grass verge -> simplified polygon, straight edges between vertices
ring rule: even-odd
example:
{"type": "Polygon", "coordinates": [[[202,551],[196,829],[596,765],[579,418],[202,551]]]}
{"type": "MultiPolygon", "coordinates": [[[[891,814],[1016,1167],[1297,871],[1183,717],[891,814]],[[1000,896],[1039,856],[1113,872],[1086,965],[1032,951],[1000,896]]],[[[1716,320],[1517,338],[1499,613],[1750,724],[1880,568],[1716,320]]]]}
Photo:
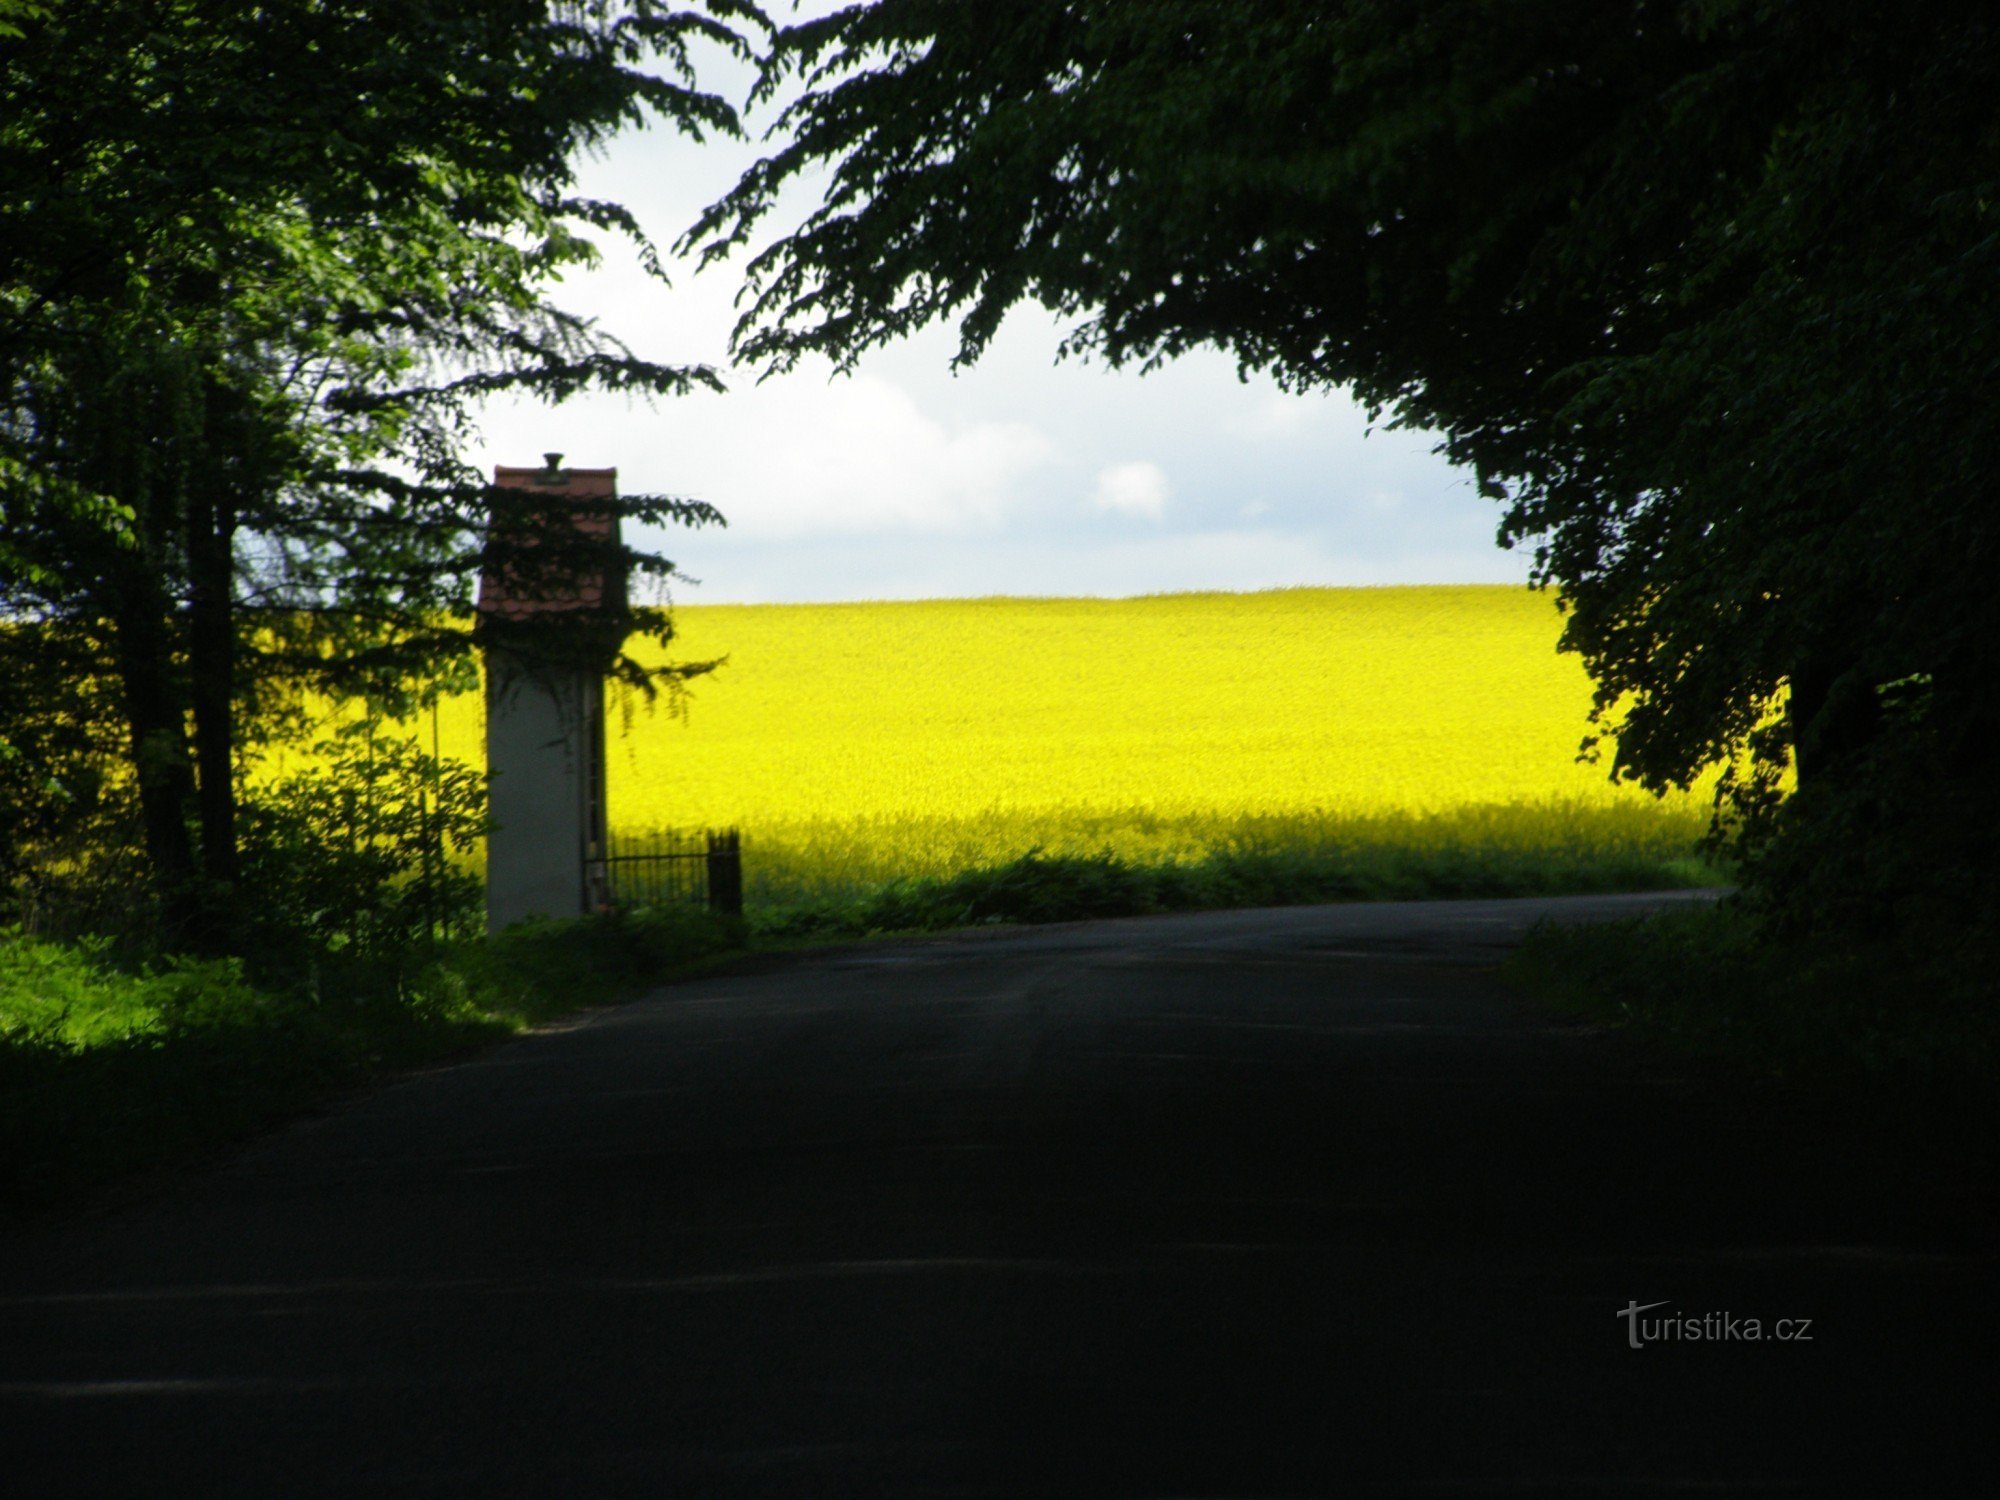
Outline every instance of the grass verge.
{"type": "Polygon", "coordinates": [[[1645,799],[1611,802],[1552,798],[1499,803],[1461,803],[1437,810],[1330,808],[1256,813],[1230,809],[1085,806],[1003,807],[975,813],[764,819],[746,825],[745,890],[749,904],[764,909],[859,903],[897,882],[939,882],[1008,865],[1024,854],[1083,858],[1106,857],[1132,868],[1192,867],[1223,860],[1295,872],[1326,871],[1361,888],[1453,883],[1472,867],[1537,891],[1550,882],[1569,890],[1629,879],[1631,872],[1684,866],[1707,826],[1703,809],[1645,799]]]}
{"type": "Polygon", "coordinates": [[[1534,929],[1502,971],[1513,984],[1573,1014],[1623,1026],[1691,1056],[1708,1059],[1831,1106],[1870,1110],[1883,1125],[1960,1131],[1959,1142],[1991,1154],[2000,1113],[1992,1085],[2000,1073],[2000,1008],[1995,1008],[1993,975],[2000,947],[1991,936],[1935,931],[1898,939],[1780,940],[1739,904],[1727,900],[1718,905],[1676,909],[1631,921],[1534,929]]]}
{"type": "Polygon", "coordinates": [[[287,990],[254,986],[237,960],[179,961],[129,971],[113,964],[102,944],[60,946],[0,932],[0,1202],[19,1208],[55,1204],[91,1189],[256,1133],[348,1090],[467,1052],[577,1008],[619,1000],[742,946],[742,927],[694,910],[523,926],[489,940],[438,950],[402,964],[324,971],[287,990]]]}
{"type": "Polygon", "coordinates": [[[1106,853],[1090,855],[1032,852],[999,865],[946,876],[893,880],[859,896],[776,907],[752,915],[751,930],[761,939],[799,940],[1013,922],[1037,922],[1144,915],[1170,911],[1274,906],[1339,901],[1542,895],[1709,886],[1724,878],[1715,866],[1685,853],[1609,855],[1595,849],[1574,856],[1485,845],[1414,849],[1381,843],[1342,850],[1231,848],[1192,858],[1140,863],[1106,853]]]}
{"type": "Polygon", "coordinates": [[[253,1134],[345,1091],[482,1046],[575,1009],[616,1001],[750,947],[771,949],[892,932],[1339,900],[1546,894],[1713,883],[1715,870],[1680,854],[1529,851],[1486,843],[1469,847],[1229,848],[1195,858],[1137,862],[1111,854],[1028,854],[993,867],[891,882],[856,896],[764,909],[742,924],[693,908],[521,926],[487,940],[429,951],[400,963],[327,968],[285,988],[254,985],[235,959],[121,969],[103,944],[56,946],[0,931],[0,1203],[43,1204],[253,1134]]]}

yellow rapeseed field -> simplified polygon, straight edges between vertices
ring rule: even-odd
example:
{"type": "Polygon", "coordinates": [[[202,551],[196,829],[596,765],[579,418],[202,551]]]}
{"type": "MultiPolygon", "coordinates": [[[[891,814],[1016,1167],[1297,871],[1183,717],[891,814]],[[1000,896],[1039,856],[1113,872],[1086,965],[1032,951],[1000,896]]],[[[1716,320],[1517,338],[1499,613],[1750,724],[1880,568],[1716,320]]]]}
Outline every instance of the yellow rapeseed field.
{"type": "MultiPolygon", "coordinates": [[[[677,607],[678,658],[728,660],[692,686],[684,718],[630,703],[614,711],[610,768],[612,823],[623,830],[734,825],[744,830],[751,893],[775,900],[844,893],[898,874],[936,874],[1001,861],[1032,848],[1170,859],[1230,845],[1327,847],[1360,840],[1564,850],[1587,846],[1659,853],[1685,848],[1704,826],[1705,798],[1661,804],[1576,761],[1591,694],[1580,663],[1554,650],[1560,623],[1551,597],[1510,586],[1426,586],[1181,594],[1117,600],[1009,598],[850,604],[677,607]]],[[[445,752],[478,758],[478,705],[461,699],[444,710],[445,752]]]]}

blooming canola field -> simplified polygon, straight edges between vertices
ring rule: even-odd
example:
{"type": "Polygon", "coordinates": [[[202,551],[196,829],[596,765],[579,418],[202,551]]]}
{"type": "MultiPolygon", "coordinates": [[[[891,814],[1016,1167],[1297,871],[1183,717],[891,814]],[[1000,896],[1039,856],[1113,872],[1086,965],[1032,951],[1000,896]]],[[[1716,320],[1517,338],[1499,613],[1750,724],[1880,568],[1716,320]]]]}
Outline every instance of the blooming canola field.
{"type": "MultiPolygon", "coordinates": [[[[1508,586],[1422,586],[1177,594],[1126,599],[1020,598],[831,604],[678,606],[676,659],[725,661],[691,684],[682,712],[614,698],[608,764],[612,825],[623,830],[740,826],[752,892],[773,900],[840,894],[898,874],[947,874],[1032,850],[1179,859],[1227,846],[1321,846],[1355,838],[1565,848],[1584,842],[1685,849],[1704,825],[1706,797],[1659,802],[1576,760],[1592,690],[1579,661],[1555,650],[1561,622],[1551,596],[1508,586]]],[[[445,751],[478,758],[478,704],[463,698],[445,709],[445,751]]]]}

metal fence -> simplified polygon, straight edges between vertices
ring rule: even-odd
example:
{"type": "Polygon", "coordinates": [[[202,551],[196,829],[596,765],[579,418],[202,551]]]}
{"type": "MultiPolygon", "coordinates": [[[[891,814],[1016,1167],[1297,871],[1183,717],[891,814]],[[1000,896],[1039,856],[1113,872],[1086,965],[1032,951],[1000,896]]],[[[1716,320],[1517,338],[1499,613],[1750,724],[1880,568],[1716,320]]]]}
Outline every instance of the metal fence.
{"type": "Polygon", "coordinates": [[[600,910],[676,904],[705,904],[721,913],[742,913],[741,841],[737,829],[686,832],[656,832],[640,835],[607,835],[601,856],[585,860],[585,883],[591,909],[600,910]]]}

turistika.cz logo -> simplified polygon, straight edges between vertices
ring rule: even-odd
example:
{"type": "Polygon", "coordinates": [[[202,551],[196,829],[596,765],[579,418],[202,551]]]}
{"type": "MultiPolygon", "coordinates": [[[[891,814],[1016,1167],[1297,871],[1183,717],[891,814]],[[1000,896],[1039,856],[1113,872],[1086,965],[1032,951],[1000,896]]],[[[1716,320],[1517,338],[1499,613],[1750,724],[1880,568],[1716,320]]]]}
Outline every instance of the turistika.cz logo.
{"type": "Polygon", "coordinates": [[[1616,1315],[1628,1321],[1628,1344],[1636,1350],[1647,1343],[1668,1342],[1784,1341],[1811,1342],[1811,1318],[1781,1318],[1767,1327],[1763,1320],[1753,1317],[1739,1317],[1725,1312],[1697,1315],[1668,1313],[1647,1319],[1640,1314],[1671,1305],[1666,1301],[1645,1304],[1630,1303],[1616,1315]]]}

